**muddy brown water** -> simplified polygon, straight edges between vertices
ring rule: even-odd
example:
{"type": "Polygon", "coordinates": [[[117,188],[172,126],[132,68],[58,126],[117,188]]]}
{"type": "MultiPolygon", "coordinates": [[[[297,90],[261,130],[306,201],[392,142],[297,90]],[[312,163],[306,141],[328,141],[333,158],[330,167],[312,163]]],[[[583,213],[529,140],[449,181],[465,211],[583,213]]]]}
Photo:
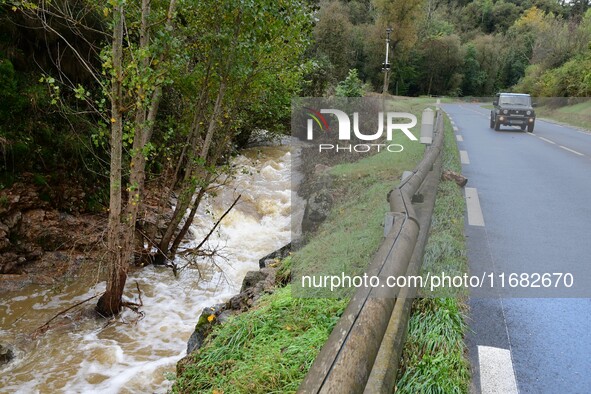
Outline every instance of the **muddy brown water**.
{"type": "Polygon", "coordinates": [[[252,148],[232,161],[240,170],[235,180],[214,198],[208,198],[191,229],[189,246],[198,244],[214,222],[212,215],[218,218],[239,194],[243,194],[239,204],[228,214],[209,244],[222,249],[226,258],[215,260],[224,273],[202,263],[199,270],[186,269],[175,279],[168,268],[147,267],[132,274],[127,282],[128,298],[137,299],[135,281],[141,287],[144,317],[140,321],[135,313],[127,311],[110,324],[85,314],[92,306],[92,301],[80,312],[66,313],[55,320],[55,328],[33,339],[29,334],[57,313],[104,290],[106,284],[93,277],[85,281],[74,281],[59,288],[31,285],[21,290],[0,296],[0,342],[14,344],[17,358],[0,370],[0,393],[131,393],[166,392],[172,383],[168,379],[175,371],[176,362],[185,355],[186,343],[203,308],[224,301],[239,291],[242,279],[247,271],[258,269],[258,259],[289,242],[291,237],[291,155],[287,146],[252,148]]]}

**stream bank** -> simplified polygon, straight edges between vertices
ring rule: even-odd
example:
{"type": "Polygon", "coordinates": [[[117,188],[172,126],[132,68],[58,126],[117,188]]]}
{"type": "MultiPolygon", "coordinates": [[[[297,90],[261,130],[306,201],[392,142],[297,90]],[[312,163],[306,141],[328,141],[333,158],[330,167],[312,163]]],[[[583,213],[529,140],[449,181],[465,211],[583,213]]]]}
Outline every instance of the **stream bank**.
{"type": "Polygon", "coordinates": [[[14,345],[15,360],[0,368],[0,386],[11,392],[125,392],[129,393],[166,392],[171,383],[165,378],[175,371],[176,362],[186,354],[186,343],[203,308],[226,301],[239,292],[242,281],[247,272],[257,269],[259,259],[289,242],[291,237],[291,155],[287,146],[249,148],[232,161],[239,169],[236,179],[215,197],[209,197],[191,228],[188,247],[197,245],[238,194],[242,195],[240,202],[226,217],[209,242],[222,251],[225,257],[215,261],[215,265],[203,261],[196,268],[183,270],[176,279],[166,267],[147,266],[130,274],[125,297],[137,301],[136,282],[142,291],[143,317],[127,310],[116,319],[107,322],[88,317],[78,319],[76,313],[68,313],[58,319],[64,326],[32,339],[30,333],[57,313],[74,304],[104,291],[104,283],[91,276],[87,282],[75,280],[56,286],[32,284],[3,295],[4,301],[0,309],[0,342],[14,345]]]}

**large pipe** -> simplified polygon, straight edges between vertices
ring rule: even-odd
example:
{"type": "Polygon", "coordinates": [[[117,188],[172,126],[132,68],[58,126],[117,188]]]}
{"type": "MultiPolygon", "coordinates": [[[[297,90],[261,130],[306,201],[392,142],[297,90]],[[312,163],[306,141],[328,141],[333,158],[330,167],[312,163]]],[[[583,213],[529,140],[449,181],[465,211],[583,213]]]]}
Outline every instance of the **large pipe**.
{"type": "MultiPolygon", "coordinates": [[[[409,286],[402,289],[397,299],[387,328],[382,341],[370,375],[364,390],[364,394],[386,393],[391,394],[394,388],[398,371],[398,367],[404,345],[411,308],[417,289],[409,286]]],[[[406,273],[407,277],[419,275],[422,264],[425,247],[427,242],[437,193],[437,189],[441,175],[442,160],[440,155],[434,166],[434,170],[427,177],[421,188],[425,193],[425,200],[417,210],[419,218],[420,232],[406,273]]]]}
{"type": "MultiPolygon", "coordinates": [[[[301,393],[361,393],[365,386],[395,303],[395,289],[360,288],[355,294],[343,315],[335,327],[299,389],[301,393]],[[389,297],[384,295],[384,290],[388,290],[392,293],[389,297]]],[[[418,226],[416,221],[405,220],[397,233],[391,232],[387,239],[377,253],[374,262],[382,261],[377,270],[372,270],[367,274],[383,277],[394,275],[403,275],[406,271],[406,266],[412,254],[414,244],[418,235],[418,226]]]]}
{"type": "MultiPolygon", "coordinates": [[[[299,388],[299,393],[363,393],[392,314],[399,288],[384,288],[359,288],[354,295],[299,388]]],[[[412,175],[404,180],[399,187],[392,191],[389,198],[391,210],[394,214],[394,223],[392,229],[378,250],[368,268],[367,275],[376,275],[381,278],[404,275],[407,271],[409,262],[415,249],[419,232],[419,224],[411,203],[412,197],[418,190],[439,155],[443,141],[443,124],[440,114],[437,120],[439,131],[432,146],[425,152],[425,156],[412,175]]]]}

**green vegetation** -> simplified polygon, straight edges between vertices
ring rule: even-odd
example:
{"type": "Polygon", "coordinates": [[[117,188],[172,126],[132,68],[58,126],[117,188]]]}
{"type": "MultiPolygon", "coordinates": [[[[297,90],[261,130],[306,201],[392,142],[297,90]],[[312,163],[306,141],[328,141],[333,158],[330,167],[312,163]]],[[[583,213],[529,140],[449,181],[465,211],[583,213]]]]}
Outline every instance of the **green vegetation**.
{"type": "MultiPolygon", "coordinates": [[[[256,307],[225,324],[217,327],[202,349],[191,355],[175,385],[174,392],[204,391],[209,392],[240,393],[294,392],[346,305],[347,297],[327,299],[319,298],[294,298],[298,293],[297,282],[268,296],[256,307]],[[308,321],[318,322],[311,331],[308,321]]],[[[342,164],[331,168],[335,192],[339,197],[329,217],[306,246],[284,262],[282,277],[291,270],[309,272],[321,264],[321,272],[361,272],[378,246],[382,236],[381,222],[386,208],[384,195],[398,180],[402,170],[413,167],[423,154],[420,145],[408,145],[407,154],[378,154],[353,163],[342,164]]],[[[464,317],[466,310],[463,295],[459,298],[427,298],[415,300],[397,388],[401,393],[467,393],[470,376],[463,339],[466,328],[464,317]]],[[[424,268],[433,271],[444,270],[451,273],[465,272],[467,265],[463,227],[464,201],[460,188],[453,182],[447,181],[440,184],[430,237],[426,250],[424,268]]],[[[446,147],[444,151],[444,168],[460,172],[459,158],[450,124],[446,119],[446,147]]],[[[429,99],[408,100],[409,105],[425,106],[429,99]]]]}
{"type": "Polygon", "coordinates": [[[549,105],[541,106],[543,107],[536,108],[537,115],[542,118],[547,118],[559,122],[580,127],[587,130],[591,130],[591,100],[587,100],[575,104],[557,107],[549,105]]]}
{"type": "MultiPolygon", "coordinates": [[[[398,182],[403,171],[413,169],[423,156],[423,146],[417,143],[411,143],[401,133],[396,135],[392,142],[402,144],[405,148],[402,153],[394,154],[383,152],[352,163],[346,163],[334,166],[330,169],[335,189],[332,194],[336,196],[337,200],[329,216],[306,246],[293,256],[292,262],[294,279],[294,295],[308,297],[318,296],[329,297],[348,296],[351,289],[341,289],[333,293],[326,289],[299,289],[299,279],[301,274],[312,275],[317,274],[328,275],[345,273],[349,275],[362,274],[373,254],[380,244],[383,236],[383,219],[387,210],[386,195],[398,182]]],[[[394,104],[397,111],[407,111],[416,114],[420,125],[422,110],[434,102],[432,98],[398,99],[394,104]]]]}
{"type": "MultiPolygon", "coordinates": [[[[252,310],[243,314],[226,324],[217,327],[201,349],[191,356],[182,373],[177,377],[174,392],[202,392],[251,393],[294,392],[297,388],[347,303],[346,293],[340,298],[308,298],[298,298],[297,279],[292,284],[268,296],[252,310]]],[[[361,272],[379,245],[383,236],[382,220],[387,209],[386,194],[398,181],[403,170],[414,168],[422,157],[423,147],[417,143],[404,142],[404,153],[391,154],[382,153],[367,157],[357,162],[334,166],[331,171],[334,181],[332,190],[337,199],[329,216],[309,243],[285,261],[280,276],[285,277],[288,271],[294,272],[309,271],[321,265],[322,272],[361,272]]],[[[414,99],[397,102],[401,108],[413,108],[417,114],[433,99],[414,99]]]]}
{"type": "Polygon", "coordinates": [[[342,81],[337,85],[336,90],[336,96],[341,97],[363,97],[363,82],[359,79],[357,69],[350,69],[346,79],[342,81]]]}
{"type": "MultiPolygon", "coordinates": [[[[295,0],[111,1],[43,2],[19,0],[0,0],[0,179],[0,190],[23,178],[41,190],[41,197],[49,202],[54,182],[83,182],[87,201],[79,202],[91,212],[109,212],[108,238],[109,298],[99,309],[107,314],[118,313],[128,265],[132,261],[136,222],[141,224],[145,185],[161,190],[158,215],[167,229],[152,234],[145,251],[159,250],[154,262],[172,261],[206,192],[222,177],[233,172],[229,160],[257,128],[277,134],[288,132],[292,96],[359,96],[382,87],[386,28],[394,28],[389,37],[391,72],[385,86],[396,95],[488,96],[500,90],[520,91],[539,96],[573,97],[591,95],[591,2],[587,0],[349,0],[295,0]],[[178,196],[172,216],[163,211],[173,193],[178,196]]],[[[187,367],[177,382],[176,390],[262,390],[266,392],[295,390],[344,305],[345,300],[298,300],[289,296],[290,287],[264,299],[256,309],[217,329],[210,342],[194,357],[198,367],[187,367]]],[[[325,272],[361,272],[380,242],[386,194],[404,169],[411,169],[423,153],[419,144],[406,143],[403,155],[380,154],[331,168],[336,203],[330,216],[307,246],[296,254],[281,272],[321,269],[325,272]]],[[[425,299],[416,302],[399,390],[409,392],[465,391],[467,371],[463,358],[462,299],[425,299]]],[[[445,181],[440,187],[431,236],[424,263],[432,271],[463,272],[466,268],[463,234],[463,198],[455,185],[445,181]]],[[[590,128],[589,102],[563,107],[555,103],[539,108],[539,114],[590,128]]],[[[454,136],[446,135],[445,167],[459,172],[454,136]]],[[[398,102],[417,113],[433,99],[422,98],[398,102]]]]}
{"type": "MultiPolygon", "coordinates": [[[[423,276],[427,272],[436,273],[445,272],[450,275],[460,275],[468,271],[468,265],[464,233],[465,200],[461,190],[454,181],[442,181],[439,186],[432,222],[428,245],[425,250],[425,254],[423,266],[423,276]]],[[[445,146],[443,154],[443,168],[461,174],[461,168],[459,156],[451,123],[446,117],[445,122],[446,133],[445,138],[445,146]]],[[[443,296],[458,295],[454,294],[437,294],[443,296]]]]}
{"type": "MultiPolygon", "coordinates": [[[[469,363],[465,357],[467,353],[464,337],[466,331],[465,314],[467,310],[466,295],[461,293],[447,298],[422,298],[414,301],[397,384],[397,393],[467,393],[470,381],[469,363]]],[[[435,273],[443,271],[451,275],[467,273],[467,263],[465,239],[463,234],[465,203],[461,190],[453,181],[442,181],[439,187],[429,239],[426,248],[422,271],[435,273]]],[[[460,173],[461,167],[453,131],[447,118],[443,168],[460,173]]]]}
{"type": "Polygon", "coordinates": [[[291,297],[291,290],[289,285],[261,299],[255,309],[231,319],[222,326],[218,326],[208,338],[208,344],[192,356],[193,362],[185,364],[183,372],[178,378],[173,389],[173,393],[267,393],[294,392],[329,335],[335,323],[346,306],[346,300],[314,299],[300,299],[291,297]]]}
{"type": "Polygon", "coordinates": [[[356,68],[362,80],[380,91],[383,84],[382,67],[387,26],[392,27],[390,59],[392,66],[389,82],[389,91],[398,95],[418,95],[489,96],[501,90],[517,90],[539,96],[588,96],[591,92],[589,64],[591,32],[591,3],[587,0],[564,1],[554,0],[424,0],[416,1],[394,0],[351,1],[329,0],[320,3],[319,20],[314,29],[315,46],[309,51],[310,56],[323,70],[322,76],[327,92],[332,93],[331,87],[344,78],[347,69],[356,68]]]}
{"type": "MultiPolygon", "coordinates": [[[[139,254],[149,261],[162,264],[174,258],[207,191],[214,192],[220,177],[233,174],[228,160],[256,129],[271,130],[270,134],[286,133],[289,123],[291,98],[301,90],[303,56],[309,44],[313,20],[310,5],[300,0],[260,0],[246,4],[240,0],[194,1],[179,0],[127,2],[117,1],[41,2],[25,0],[0,1],[0,142],[5,158],[0,172],[22,174],[28,171],[36,173],[32,185],[51,188],[51,179],[68,180],[73,172],[83,179],[86,171],[93,173],[87,182],[97,179],[101,189],[109,189],[107,237],[107,290],[98,300],[96,311],[105,316],[117,315],[122,307],[122,296],[129,266],[134,260],[135,245],[147,245],[139,254]],[[157,234],[158,229],[138,243],[135,228],[141,220],[149,182],[161,191],[156,216],[166,229],[157,234]],[[173,214],[167,216],[165,208],[174,191],[178,196],[173,214]],[[48,111],[56,118],[43,119],[48,111]],[[52,178],[58,170],[67,174],[52,178]]],[[[80,204],[83,208],[95,210],[101,193],[92,191],[80,204]]],[[[2,184],[10,182],[9,176],[2,176],[2,184]]],[[[42,197],[51,203],[51,196],[45,193],[42,197]]]]}
{"type": "Polygon", "coordinates": [[[406,339],[400,373],[396,388],[396,393],[468,393],[470,378],[470,371],[469,364],[465,357],[464,335],[466,328],[463,316],[465,312],[461,309],[462,305],[455,298],[425,298],[414,301],[412,314],[409,324],[409,330],[406,339]]]}
{"type": "MultiPolygon", "coordinates": [[[[234,0],[193,2],[178,0],[169,27],[165,27],[169,2],[159,2],[147,10],[146,41],[140,43],[142,6],[138,2],[124,6],[128,33],[122,55],[125,120],[123,136],[126,148],[131,148],[135,134],[138,109],[147,109],[155,100],[148,95],[162,88],[162,100],[153,122],[151,139],[141,149],[147,158],[147,181],[169,173],[197,125],[215,124],[229,142],[222,141],[224,157],[246,142],[253,129],[264,128],[274,133],[287,131],[289,116],[289,103],[291,96],[361,96],[361,85],[382,91],[385,27],[395,27],[390,36],[390,63],[389,92],[402,95],[488,96],[500,90],[522,91],[536,96],[559,97],[587,96],[591,94],[591,13],[589,1],[529,0],[520,1],[500,0],[344,0],[261,2],[243,4],[234,0]],[[222,98],[222,108],[214,112],[217,96],[222,98]],[[204,114],[199,120],[192,117],[195,112],[204,114]]],[[[3,187],[24,172],[52,173],[59,169],[66,179],[74,177],[107,191],[110,149],[110,79],[113,68],[108,37],[113,32],[114,3],[105,1],[94,3],[86,0],[76,3],[77,24],[59,23],[60,6],[43,5],[56,16],[47,26],[31,17],[32,1],[0,1],[0,143],[4,159],[0,164],[3,187]],[[58,55],[48,48],[61,47],[65,50],[58,55]],[[84,58],[77,57],[68,43],[84,58]],[[58,34],[44,33],[53,28],[58,34]]],[[[128,174],[131,160],[123,158],[123,175],[128,174]]],[[[200,174],[188,180],[198,185],[204,176],[200,174]]],[[[214,167],[204,164],[200,169],[206,172],[214,167]]]]}

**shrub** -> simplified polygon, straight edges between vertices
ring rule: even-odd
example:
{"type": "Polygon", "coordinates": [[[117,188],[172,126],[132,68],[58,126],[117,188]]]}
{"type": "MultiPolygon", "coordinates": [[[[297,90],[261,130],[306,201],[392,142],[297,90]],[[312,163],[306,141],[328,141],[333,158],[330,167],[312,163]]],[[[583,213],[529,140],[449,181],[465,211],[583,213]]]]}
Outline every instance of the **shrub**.
{"type": "Polygon", "coordinates": [[[340,82],[339,83],[336,88],[336,96],[341,97],[363,97],[363,82],[359,78],[357,69],[350,69],[346,78],[346,79],[340,82]]]}

